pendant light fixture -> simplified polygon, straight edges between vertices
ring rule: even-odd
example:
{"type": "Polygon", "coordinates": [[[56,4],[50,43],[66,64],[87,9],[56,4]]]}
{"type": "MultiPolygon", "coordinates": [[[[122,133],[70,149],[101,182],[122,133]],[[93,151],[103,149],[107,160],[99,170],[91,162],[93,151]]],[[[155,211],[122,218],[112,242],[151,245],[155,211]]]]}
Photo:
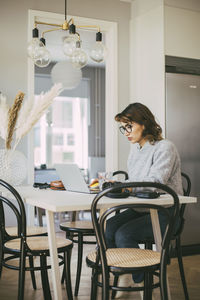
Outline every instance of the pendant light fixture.
{"type": "Polygon", "coordinates": [[[105,58],[105,47],[102,41],[102,34],[99,27],[91,25],[81,26],[76,26],[72,17],[68,22],[67,19],[67,0],[65,0],[65,19],[63,24],[54,24],[36,21],[35,22],[35,28],[33,29],[32,38],[28,45],[28,55],[38,67],[44,67],[48,66],[51,61],[51,55],[49,51],[46,46],[45,35],[48,32],[59,30],[63,30],[67,32],[67,36],[63,39],[63,51],[66,56],[73,66],[80,69],[86,65],[88,61],[88,56],[86,52],[81,48],[81,39],[80,35],[77,31],[78,28],[84,28],[94,30],[96,30],[96,41],[90,51],[90,57],[94,62],[98,63],[102,62],[105,58]],[[41,38],[39,38],[39,31],[37,27],[39,24],[43,25],[47,25],[54,28],[47,30],[42,32],[41,38]]]}

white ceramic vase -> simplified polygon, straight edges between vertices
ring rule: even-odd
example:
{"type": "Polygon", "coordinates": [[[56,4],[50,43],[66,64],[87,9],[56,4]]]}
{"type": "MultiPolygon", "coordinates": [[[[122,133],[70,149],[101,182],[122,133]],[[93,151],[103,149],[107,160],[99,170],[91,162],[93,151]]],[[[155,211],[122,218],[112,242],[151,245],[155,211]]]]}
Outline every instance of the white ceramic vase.
{"type": "Polygon", "coordinates": [[[16,186],[21,184],[26,178],[27,174],[27,160],[23,153],[19,151],[15,150],[12,150],[0,149],[0,179],[1,179],[7,182],[12,185],[16,186]]]}

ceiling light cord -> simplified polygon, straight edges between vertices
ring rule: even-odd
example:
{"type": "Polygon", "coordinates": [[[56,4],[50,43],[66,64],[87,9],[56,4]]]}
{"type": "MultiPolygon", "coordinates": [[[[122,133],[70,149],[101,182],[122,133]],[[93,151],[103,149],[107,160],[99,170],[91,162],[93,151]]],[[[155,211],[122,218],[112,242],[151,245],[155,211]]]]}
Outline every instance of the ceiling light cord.
{"type": "Polygon", "coordinates": [[[67,19],[67,0],[65,0],[65,22],[67,19]]]}

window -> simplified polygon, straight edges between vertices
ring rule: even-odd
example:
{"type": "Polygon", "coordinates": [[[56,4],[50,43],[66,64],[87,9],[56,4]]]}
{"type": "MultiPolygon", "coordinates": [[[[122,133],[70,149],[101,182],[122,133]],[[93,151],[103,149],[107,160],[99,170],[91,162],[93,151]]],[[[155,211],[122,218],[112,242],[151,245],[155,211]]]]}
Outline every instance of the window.
{"type": "MultiPolygon", "coordinates": [[[[52,104],[52,121],[55,127],[61,128],[72,128],[73,126],[73,103],[74,102],[65,100],[63,102],[61,99],[56,101],[52,104]]],[[[61,98],[60,96],[59,98],[61,98]]]]}
{"type": "Polygon", "coordinates": [[[64,152],[63,155],[63,161],[66,162],[74,162],[74,152],[64,152]]]}
{"type": "Polygon", "coordinates": [[[35,127],[34,132],[34,160],[35,166],[39,166],[42,164],[46,164],[48,168],[53,167],[54,164],[72,162],[77,164],[81,168],[88,169],[88,99],[76,97],[64,97],[60,96],[55,98],[54,102],[46,115],[42,117],[35,127]]]}
{"type": "Polygon", "coordinates": [[[70,145],[74,145],[75,141],[74,140],[74,134],[68,134],[67,137],[67,144],[70,145]]]}
{"type": "Polygon", "coordinates": [[[63,145],[63,135],[61,134],[54,134],[53,137],[53,145],[63,145]]]}

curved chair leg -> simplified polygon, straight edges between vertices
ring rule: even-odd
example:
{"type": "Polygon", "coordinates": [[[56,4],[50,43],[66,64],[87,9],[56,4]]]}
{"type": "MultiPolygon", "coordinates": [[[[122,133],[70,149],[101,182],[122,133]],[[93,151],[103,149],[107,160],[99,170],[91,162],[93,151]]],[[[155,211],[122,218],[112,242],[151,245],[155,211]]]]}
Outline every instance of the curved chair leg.
{"type": "Polygon", "coordinates": [[[71,233],[68,231],[66,231],[66,239],[71,239],[71,233]]]}
{"type": "Polygon", "coordinates": [[[97,285],[98,275],[98,271],[94,268],[92,268],[91,284],[91,288],[90,299],[91,300],[97,299],[97,285]]]}
{"type": "Polygon", "coordinates": [[[77,269],[76,276],[75,291],[74,295],[76,296],[78,295],[80,280],[82,265],[83,249],[83,237],[82,233],[78,233],[78,254],[77,269]]]}
{"type": "Polygon", "coordinates": [[[167,273],[167,266],[166,268],[167,262],[166,255],[164,255],[164,257],[161,262],[160,271],[160,287],[161,299],[164,300],[168,300],[168,293],[167,280],[167,276],[166,271],[167,273]]]}
{"type": "Polygon", "coordinates": [[[61,284],[64,284],[65,276],[65,265],[64,265],[61,279],[61,284]]]}
{"type": "Polygon", "coordinates": [[[2,270],[2,266],[3,268],[2,263],[2,258],[0,258],[0,277],[1,279],[2,270]]]}
{"type": "MultiPolygon", "coordinates": [[[[4,217],[3,217],[1,221],[0,234],[0,279],[1,277],[3,265],[4,253],[3,249],[4,243],[4,233],[2,229],[2,225],[4,224],[2,224],[4,221],[4,217]]],[[[1,201],[0,206],[0,215],[3,216],[5,215],[4,214],[3,205],[1,201]]]]}
{"type": "Polygon", "coordinates": [[[182,253],[181,248],[180,237],[181,236],[177,237],[176,242],[176,248],[178,261],[179,265],[179,269],[182,283],[185,297],[185,300],[189,300],[188,290],[187,289],[187,285],[186,283],[184,270],[182,258],[182,253]]]}
{"type": "Polygon", "coordinates": [[[40,265],[42,269],[41,270],[41,277],[42,281],[43,295],[45,300],[50,300],[52,299],[50,289],[48,277],[47,266],[47,259],[46,255],[41,255],[40,258],[40,265]]]}
{"type": "Polygon", "coordinates": [[[19,270],[18,287],[18,300],[24,300],[24,291],[25,275],[25,270],[26,264],[25,255],[24,242],[22,239],[21,244],[21,253],[19,263],[19,270]]]}
{"type": "Polygon", "coordinates": [[[2,265],[4,257],[3,250],[3,248],[1,244],[0,247],[0,279],[1,277],[3,267],[3,263],[2,265]]]}
{"type": "MultiPolygon", "coordinates": [[[[114,275],[114,279],[113,286],[117,286],[119,277],[118,275],[114,275]]],[[[112,290],[111,299],[114,299],[116,295],[117,291],[116,290],[112,290]]]]}
{"type": "Polygon", "coordinates": [[[65,267],[64,266],[65,274],[65,278],[66,288],[67,292],[68,300],[73,300],[72,288],[71,281],[71,266],[70,268],[71,260],[71,251],[72,253],[71,249],[69,250],[64,253],[65,267]]]}
{"type": "Polygon", "coordinates": [[[151,273],[145,273],[144,278],[144,292],[143,299],[146,300],[152,300],[152,288],[153,278],[153,274],[151,273]]]}
{"type": "Polygon", "coordinates": [[[109,300],[109,272],[107,267],[102,266],[102,300],[109,300]]]}
{"type": "Polygon", "coordinates": [[[145,241],[145,249],[153,250],[151,249],[153,249],[153,242],[151,241],[145,241]]]}
{"type": "MultiPolygon", "coordinates": [[[[32,285],[34,290],[36,290],[37,289],[35,277],[35,274],[33,270],[31,270],[30,273],[31,273],[32,285]]],[[[33,256],[29,256],[29,264],[32,269],[34,266],[33,260],[33,256]]]]}

